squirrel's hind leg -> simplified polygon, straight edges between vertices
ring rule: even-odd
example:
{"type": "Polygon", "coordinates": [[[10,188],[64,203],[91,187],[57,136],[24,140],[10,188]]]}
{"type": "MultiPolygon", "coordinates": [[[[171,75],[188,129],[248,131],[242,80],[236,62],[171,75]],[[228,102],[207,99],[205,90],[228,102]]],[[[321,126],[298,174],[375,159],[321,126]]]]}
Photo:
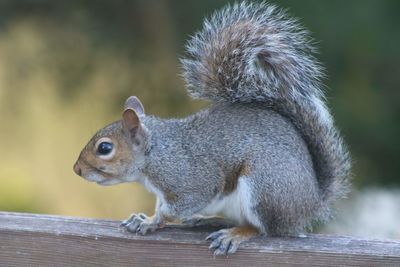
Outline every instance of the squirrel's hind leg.
{"type": "Polygon", "coordinates": [[[227,229],[224,229],[214,232],[207,237],[206,240],[211,240],[210,249],[214,250],[214,255],[226,255],[231,254],[236,252],[240,244],[241,243],[250,239],[260,234],[258,229],[250,225],[246,225],[242,226],[239,226],[227,229]]]}

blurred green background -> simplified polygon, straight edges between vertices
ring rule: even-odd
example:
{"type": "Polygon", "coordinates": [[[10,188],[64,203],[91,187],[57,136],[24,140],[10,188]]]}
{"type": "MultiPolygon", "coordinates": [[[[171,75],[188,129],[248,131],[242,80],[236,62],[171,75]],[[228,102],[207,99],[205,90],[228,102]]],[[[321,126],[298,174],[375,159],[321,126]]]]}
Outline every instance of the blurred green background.
{"type": "MultiPolygon", "coordinates": [[[[203,17],[230,1],[205,0],[201,1],[85,1],[1,0],[0,6],[0,210],[32,212],[121,219],[134,211],[152,212],[155,199],[139,185],[127,184],[104,188],[88,182],[73,174],[72,167],[81,149],[97,129],[119,118],[124,100],[131,95],[137,95],[144,103],[147,113],[163,117],[181,117],[198,110],[207,103],[190,100],[186,95],[183,82],[179,76],[179,56],[183,54],[185,40],[201,27],[203,17]]],[[[327,68],[328,77],[326,81],[329,104],[351,150],[354,161],[354,185],[358,188],[369,186],[395,187],[400,185],[400,66],[400,1],[394,0],[321,1],[315,0],[301,1],[288,0],[273,2],[289,10],[290,14],[299,18],[317,40],[320,53],[319,58],[327,68]]]]}

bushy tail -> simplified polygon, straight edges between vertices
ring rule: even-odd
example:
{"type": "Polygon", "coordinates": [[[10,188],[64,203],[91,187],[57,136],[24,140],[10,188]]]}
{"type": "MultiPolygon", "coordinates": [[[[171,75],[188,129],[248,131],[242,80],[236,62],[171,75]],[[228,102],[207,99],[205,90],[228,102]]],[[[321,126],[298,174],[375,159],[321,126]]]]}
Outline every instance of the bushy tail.
{"type": "Polygon", "coordinates": [[[325,104],[320,82],[323,76],[321,66],[313,56],[314,50],[308,33],[298,24],[297,20],[288,18],[285,12],[265,3],[250,4],[246,2],[229,6],[213,15],[210,20],[205,20],[203,30],[197,33],[190,41],[187,46],[188,57],[181,60],[183,65],[183,75],[187,83],[189,92],[192,97],[207,99],[217,102],[264,102],[271,108],[290,119],[300,132],[307,143],[312,157],[323,199],[328,203],[343,196],[347,191],[351,165],[348,152],[335,126],[329,111],[325,104]]]}

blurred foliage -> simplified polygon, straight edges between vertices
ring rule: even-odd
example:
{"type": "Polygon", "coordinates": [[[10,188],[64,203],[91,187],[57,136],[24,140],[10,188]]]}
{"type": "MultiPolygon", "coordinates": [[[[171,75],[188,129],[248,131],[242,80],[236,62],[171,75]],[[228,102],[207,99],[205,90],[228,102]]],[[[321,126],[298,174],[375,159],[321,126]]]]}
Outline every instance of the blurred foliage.
{"type": "MultiPolygon", "coordinates": [[[[122,218],[134,211],[151,212],[155,200],[139,185],[131,184],[108,187],[101,187],[87,182],[73,174],[72,166],[82,148],[96,130],[119,117],[123,102],[129,95],[137,95],[143,102],[148,113],[164,117],[183,116],[200,109],[205,103],[190,100],[186,95],[183,82],[179,76],[179,56],[183,54],[185,40],[201,27],[203,18],[229,1],[200,1],[84,1],[2,0],[0,4],[0,145],[0,210],[41,212],[71,215],[122,218]]],[[[328,100],[337,122],[348,142],[354,159],[355,186],[374,184],[387,186],[399,185],[400,161],[400,67],[400,33],[399,1],[393,0],[320,1],[314,0],[302,1],[286,0],[273,2],[287,9],[308,28],[318,42],[321,60],[326,66],[329,79],[326,80],[328,100]]]]}

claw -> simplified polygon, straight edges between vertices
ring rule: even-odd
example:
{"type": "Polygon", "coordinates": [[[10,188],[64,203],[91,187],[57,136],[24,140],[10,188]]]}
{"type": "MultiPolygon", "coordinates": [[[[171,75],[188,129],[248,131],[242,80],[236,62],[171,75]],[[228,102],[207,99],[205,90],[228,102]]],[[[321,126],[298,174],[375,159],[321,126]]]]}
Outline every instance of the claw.
{"type": "Polygon", "coordinates": [[[214,240],[221,236],[221,235],[225,234],[226,229],[223,229],[212,233],[206,237],[206,240],[214,240]]]}
{"type": "Polygon", "coordinates": [[[145,235],[149,232],[154,232],[158,227],[158,225],[156,224],[149,224],[145,222],[141,223],[137,231],[137,233],[142,234],[140,235],[145,235]]]}
{"type": "Polygon", "coordinates": [[[130,215],[129,218],[121,222],[123,223],[119,224],[122,226],[126,226],[131,223],[133,219],[137,216],[135,213],[134,213],[130,215]]]}
{"type": "Polygon", "coordinates": [[[135,220],[126,226],[128,231],[131,232],[135,233],[136,231],[137,233],[138,227],[139,229],[141,223],[144,223],[139,219],[137,219],[135,220]]]}
{"type": "Polygon", "coordinates": [[[227,248],[225,246],[222,246],[218,247],[216,250],[215,248],[214,255],[216,256],[220,256],[227,255],[227,248]]]}
{"type": "Polygon", "coordinates": [[[218,248],[221,244],[221,240],[220,239],[216,239],[212,241],[209,247],[209,249],[214,249],[218,248]]]}
{"type": "Polygon", "coordinates": [[[237,242],[231,242],[227,252],[227,254],[232,254],[236,252],[239,246],[239,243],[237,242]]]}
{"type": "Polygon", "coordinates": [[[212,241],[214,242],[218,240],[218,244],[219,243],[217,247],[215,247],[214,254],[215,256],[222,255],[227,255],[228,252],[231,245],[230,244],[232,243],[230,239],[225,238],[221,237],[217,238],[219,239],[212,241]]]}
{"type": "Polygon", "coordinates": [[[137,230],[138,235],[139,234],[144,235],[146,234],[148,229],[148,225],[146,223],[142,222],[139,226],[137,230]]]}

